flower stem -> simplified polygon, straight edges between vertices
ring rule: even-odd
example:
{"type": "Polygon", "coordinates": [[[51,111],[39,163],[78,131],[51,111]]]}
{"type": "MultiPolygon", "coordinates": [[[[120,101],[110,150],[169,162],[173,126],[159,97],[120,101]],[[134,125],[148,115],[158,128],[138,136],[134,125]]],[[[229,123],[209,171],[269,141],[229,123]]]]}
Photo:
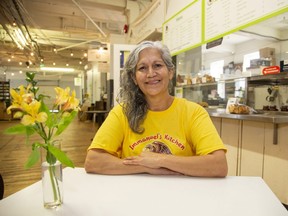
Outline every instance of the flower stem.
{"type": "Polygon", "coordinates": [[[60,190],[57,177],[56,178],[55,169],[55,165],[53,165],[49,164],[49,170],[50,178],[52,186],[53,191],[54,201],[60,200],[60,202],[62,202],[61,197],[60,190]]]}

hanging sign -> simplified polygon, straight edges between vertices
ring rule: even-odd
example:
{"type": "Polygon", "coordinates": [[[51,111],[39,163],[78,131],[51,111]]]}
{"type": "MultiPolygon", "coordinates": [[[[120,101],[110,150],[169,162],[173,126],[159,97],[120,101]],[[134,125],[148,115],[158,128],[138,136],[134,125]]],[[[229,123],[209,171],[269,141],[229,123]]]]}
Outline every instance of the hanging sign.
{"type": "Polygon", "coordinates": [[[206,49],[208,49],[221,45],[223,40],[223,37],[220,38],[215,40],[207,43],[206,45],[206,49]]]}

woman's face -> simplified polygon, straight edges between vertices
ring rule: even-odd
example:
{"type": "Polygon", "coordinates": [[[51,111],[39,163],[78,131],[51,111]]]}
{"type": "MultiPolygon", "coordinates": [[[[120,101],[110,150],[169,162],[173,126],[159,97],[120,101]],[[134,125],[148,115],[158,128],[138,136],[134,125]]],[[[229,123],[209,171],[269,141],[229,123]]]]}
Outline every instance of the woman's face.
{"type": "Polygon", "coordinates": [[[139,87],[146,97],[153,97],[165,95],[169,94],[168,88],[169,82],[173,76],[173,72],[168,70],[168,69],[161,57],[161,55],[158,49],[152,48],[146,48],[140,52],[139,59],[136,68],[135,80],[134,81],[139,87]]]}

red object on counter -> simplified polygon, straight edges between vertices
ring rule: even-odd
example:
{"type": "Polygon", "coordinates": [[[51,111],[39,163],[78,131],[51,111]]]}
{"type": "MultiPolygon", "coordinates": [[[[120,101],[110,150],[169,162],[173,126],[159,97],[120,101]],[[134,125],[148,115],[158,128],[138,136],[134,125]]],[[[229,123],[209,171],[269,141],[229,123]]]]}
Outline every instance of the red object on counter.
{"type": "Polygon", "coordinates": [[[276,74],[280,73],[280,67],[278,66],[268,66],[270,67],[265,67],[262,71],[262,73],[263,75],[276,74]]]}

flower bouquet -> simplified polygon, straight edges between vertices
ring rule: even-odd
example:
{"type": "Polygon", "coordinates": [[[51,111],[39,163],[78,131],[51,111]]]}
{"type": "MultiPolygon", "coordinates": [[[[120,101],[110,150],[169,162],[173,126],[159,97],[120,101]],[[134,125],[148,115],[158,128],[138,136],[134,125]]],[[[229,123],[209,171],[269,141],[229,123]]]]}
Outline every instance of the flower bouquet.
{"type": "Polygon", "coordinates": [[[44,207],[54,207],[62,204],[62,195],[61,191],[62,179],[62,170],[61,163],[69,167],[74,167],[73,163],[61,149],[55,144],[59,141],[57,138],[68,126],[76,116],[79,109],[79,100],[75,96],[75,91],[70,92],[70,88],[68,87],[64,89],[57,87],[55,88],[56,96],[52,109],[49,109],[45,103],[45,98],[49,97],[49,96],[38,94],[39,89],[35,80],[35,73],[26,72],[27,87],[21,86],[17,89],[11,89],[10,92],[12,99],[12,105],[8,107],[7,112],[9,114],[13,113],[13,118],[21,118],[21,123],[4,130],[8,134],[22,134],[26,135],[26,143],[29,143],[29,137],[35,133],[39,135],[42,141],[36,141],[32,143],[32,151],[25,165],[26,168],[29,168],[35,164],[41,157],[41,150],[45,153],[46,157],[45,163],[42,163],[42,176],[43,190],[46,190],[48,186],[51,188],[50,197],[45,196],[45,191],[44,191],[44,207]],[[45,180],[47,176],[49,180],[47,185],[47,179],[45,180]]]}

